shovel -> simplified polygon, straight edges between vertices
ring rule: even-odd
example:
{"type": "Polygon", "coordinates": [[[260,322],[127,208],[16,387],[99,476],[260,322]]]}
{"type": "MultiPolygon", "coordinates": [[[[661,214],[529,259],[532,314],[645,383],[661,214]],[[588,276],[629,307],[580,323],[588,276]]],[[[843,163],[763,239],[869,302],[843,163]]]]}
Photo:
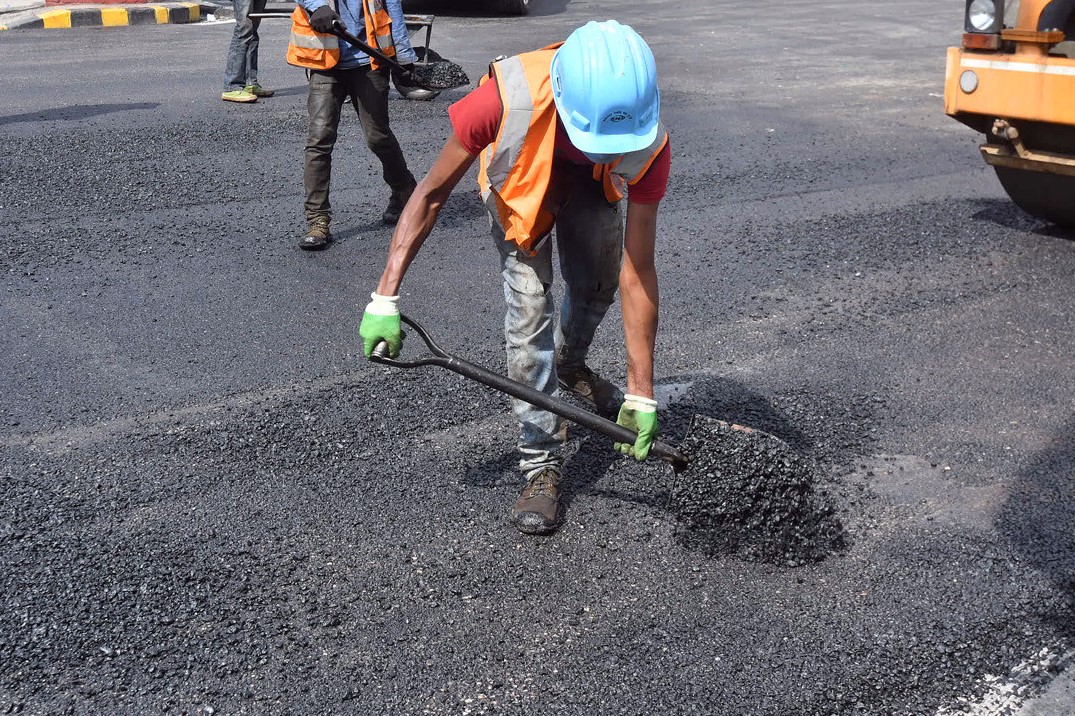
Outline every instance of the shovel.
{"type": "MultiPolygon", "coordinates": [[[[452,371],[506,394],[532,404],[604,435],[619,443],[634,444],[637,437],[635,432],[616,423],[579,407],[553,397],[522,383],[513,380],[446,352],[440,347],[420,324],[406,315],[401,315],[401,320],[413,329],[422,338],[432,355],[409,361],[405,361],[388,357],[387,344],[382,342],[376,346],[370,357],[370,361],[399,368],[412,368],[429,365],[436,365],[452,371]]],[[[667,462],[678,472],[688,468],[689,459],[676,448],[660,442],[654,442],[649,453],[667,462]]]]}
{"type": "Polygon", "coordinates": [[[469,84],[469,79],[460,66],[446,60],[423,64],[415,64],[408,69],[395,60],[349,32],[342,23],[337,20],[333,22],[333,34],[401,73],[407,78],[407,84],[422,89],[437,91],[457,88],[469,84]]]}

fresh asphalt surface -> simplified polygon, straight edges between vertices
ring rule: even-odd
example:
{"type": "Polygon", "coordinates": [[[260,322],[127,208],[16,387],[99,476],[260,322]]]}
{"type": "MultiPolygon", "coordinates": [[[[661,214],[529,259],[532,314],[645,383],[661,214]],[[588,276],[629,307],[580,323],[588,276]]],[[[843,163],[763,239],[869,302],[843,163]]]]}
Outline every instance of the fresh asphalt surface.
{"type": "MultiPolygon", "coordinates": [[[[978,137],[942,114],[944,50],[961,32],[961,4],[914,0],[897,8],[852,0],[742,3],[538,0],[528,19],[439,13],[432,46],[478,78],[489,59],[558,41],[587,19],[619,18],[649,38],[662,72],[662,114],[673,136],[674,170],[660,216],[661,329],[656,353],[666,439],[676,442],[694,413],[764,427],[818,463],[821,487],[836,501],[851,547],[823,562],[791,569],[712,557],[683,546],[665,506],[672,475],[663,465],[623,461],[603,438],[576,429],[564,527],[551,539],[521,537],[506,519],[520,485],[513,471],[514,426],[504,397],[436,368],[403,373],[364,362],[356,334],[361,311],[381,269],[390,232],[377,222],[388,195],[352,115],[343,122],[333,184],[337,243],[321,254],[300,253],[305,95],[303,72],[283,63],[287,22],[263,23],[260,77],[278,96],[246,107],[217,99],[230,24],[10,32],[0,37],[0,344],[5,366],[0,387],[0,713],[227,714],[937,714],[978,713],[991,688],[1018,673],[1023,697],[1045,687],[1075,647],[1075,482],[1073,238],[1014,209],[976,153],[978,137]]],[[[453,352],[502,370],[502,292],[472,174],[456,192],[404,285],[401,303],[453,352]]],[[[449,92],[430,104],[393,100],[393,120],[416,175],[425,172],[446,135],[449,92]]],[[[596,339],[591,364],[622,381],[622,335],[615,309],[596,339]]]]}

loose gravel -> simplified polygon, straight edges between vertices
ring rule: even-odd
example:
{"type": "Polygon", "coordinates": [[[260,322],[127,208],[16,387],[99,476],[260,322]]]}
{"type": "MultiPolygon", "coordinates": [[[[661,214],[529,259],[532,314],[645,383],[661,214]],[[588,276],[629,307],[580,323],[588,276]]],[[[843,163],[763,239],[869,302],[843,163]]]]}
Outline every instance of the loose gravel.
{"type": "Polygon", "coordinates": [[[450,89],[464,86],[470,83],[470,79],[461,66],[452,62],[445,60],[425,65],[414,65],[413,72],[420,84],[432,89],[450,89]]]}
{"type": "Polygon", "coordinates": [[[697,415],[682,447],[691,460],[691,465],[677,481],[671,497],[671,506],[682,524],[677,537],[685,545],[712,555],[730,554],[748,561],[780,564],[792,567],[819,561],[848,547],[848,539],[831,500],[814,490],[813,463],[772,435],[697,415]]]}

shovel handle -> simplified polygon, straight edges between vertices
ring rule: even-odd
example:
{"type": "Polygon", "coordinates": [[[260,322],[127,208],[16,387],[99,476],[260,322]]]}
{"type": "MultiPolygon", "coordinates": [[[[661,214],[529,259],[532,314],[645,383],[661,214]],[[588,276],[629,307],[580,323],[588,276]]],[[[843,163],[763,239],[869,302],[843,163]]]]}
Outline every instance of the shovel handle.
{"type": "Polygon", "coordinates": [[[373,47],[356,36],[347,31],[346,27],[338,20],[333,20],[333,34],[346,40],[353,45],[357,47],[367,54],[391,66],[400,71],[406,71],[399,62],[373,47]]]}
{"type": "Polygon", "coordinates": [[[444,84],[432,81],[428,76],[423,78],[418,72],[406,68],[395,59],[386,55],[382,52],[348,31],[344,25],[338,20],[334,20],[331,33],[357,47],[372,57],[390,66],[406,76],[406,84],[422,89],[437,92],[462,86],[469,82],[464,73],[461,82],[456,81],[452,84],[444,84]]]}
{"type": "MultiPolygon", "coordinates": [[[[422,338],[433,355],[413,361],[404,361],[387,357],[388,345],[383,342],[378,344],[371,353],[370,360],[377,363],[403,368],[412,368],[427,365],[441,366],[496,390],[549,411],[566,419],[600,433],[618,443],[634,444],[637,437],[635,432],[612,421],[554,397],[520,382],[511,379],[446,352],[438,345],[421,325],[406,315],[401,315],[401,320],[415,330],[422,338]]],[[[686,468],[689,462],[687,457],[677,449],[664,443],[654,442],[649,453],[671,464],[677,472],[686,468]]]]}

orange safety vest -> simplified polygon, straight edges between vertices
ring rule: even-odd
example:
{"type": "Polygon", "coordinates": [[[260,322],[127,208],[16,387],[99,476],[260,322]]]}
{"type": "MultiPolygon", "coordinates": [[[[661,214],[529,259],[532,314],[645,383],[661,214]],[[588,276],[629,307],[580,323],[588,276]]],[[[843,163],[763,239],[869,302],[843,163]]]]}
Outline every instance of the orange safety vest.
{"type": "MultiPolygon", "coordinates": [[[[286,58],[289,64],[316,70],[325,70],[334,67],[340,59],[339,39],[336,35],[318,33],[310,26],[308,14],[302,6],[297,4],[291,15],[292,21],[291,35],[286,58]]],[[[379,50],[388,57],[394,57],[396,53],[391,26],[392,22],[383,0],[362,0],[365,29],[368,44],[379,50]]],[[[378,69],[380,65],[379,61],[371,56],[371,69],[378,69]]],[[[335,0],[327,0],[331,8],[336,10],[335,0]]]]}
{"type": "MultiPolygon", "coordinates": [[[[507,240],[513,241],[526,253],[552,229],[555,217],[542,206],[552,177],[557,115],[550,80],[550,66],[555,51],[562,42],[536,51],[522,54],[492,63],[488,74],[480,80],[479,85],[492,78],[497,82],[502,106],[501,120],[495,140],[480,153],[479,186],[482,198],[490,212],[499,219],[507,240]]],[[[667,133],[660,123],[656,138],[650,146],[625,155],[612,164],[594,165],[594,180],[602,183],[606,199],[615,203],[623,198],[626,185],[639,182],[668,141],[667,133]]]]}

